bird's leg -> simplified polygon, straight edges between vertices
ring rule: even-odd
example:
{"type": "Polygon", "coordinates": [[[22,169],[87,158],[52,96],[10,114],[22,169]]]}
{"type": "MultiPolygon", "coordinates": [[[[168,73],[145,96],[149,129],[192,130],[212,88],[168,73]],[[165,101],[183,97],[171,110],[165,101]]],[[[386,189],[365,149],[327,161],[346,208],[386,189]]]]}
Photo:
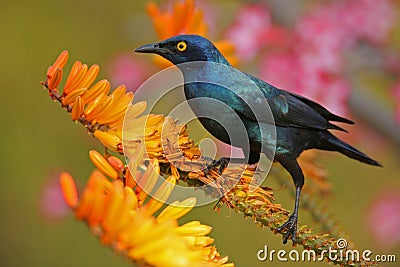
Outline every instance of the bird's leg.
{"type": "MultiPolygon", "coordinates": [[[[208,176],[206,175],[213,169],[219,166],[218,173],[220,176],[224,170],[230,162],[241,163],[247,163],[247,161],[243,158],[233,158],[223,157],[217,160],[212,160],[211,158],[205,157],[206,160],[210,160],[212,161],[204,170],[204,176],[208,176]]],[[[220,179],[216,179],[215,182],[217,188],[220,192],[221,196],[218,201],[214,208],[214,209],[218,209],[220,207],[222,203],[226,203],[229,207],[235,208],[234,206],[225,195],[228,191],[225,190],[219,180],[220,179]]]]}
{"type": "Polygon", "coordinates": [[[218,174],[219,173],[221,175],[224,169],[225,169],[229,162],[229,158],[225,157],[223,157],[217,160],[215,160],[210,164],[208,165],[204,171],[205,176],[206,175],[213,169],[219,166],[218,174]]]}
{"type": "Polygon", "coordinates": [[[204,176],[206,176],[210,171],[219,166],[218,172],[220,176],[224,170],[230,162],[235,163],[243,163],[243,164],[247,163],[245,158],[233,158],[223,157],[217,160],[213,160],[212,163],[207,166],[204,170],[204,176]]]}
{"type": "Polygon", "coordinates": [[[284,168],[289,172],[293,180],[296,187],[296,192],[294,212],[292,213],[287,222],[286,222],[277,229],[277,231],[281,232],[286,228],[286,233],[284,234],[284,238],[283,243],[286,244],[289,237],[291,237],[293,243],[296,241],[298,214],[299,205],[301,190],[304,183],[304,176],[302,171],[296,160],[281,159],[279,161],[284,168]]]}
{"type": "Polygon", "coordinates": [[[286,233],[284,234],[284,238],[283,243],[286,244],[289,237],[290,235],[293,242],[297,241],[296,240],[297,229],[298,217],[298,213],[299,203],[300,197],[301,187],[296,187],[296,193],[295,206],[294,211],[286,222],[277,229],[277,231],[282,232],[282,230],[287,229],[286,233]]]}

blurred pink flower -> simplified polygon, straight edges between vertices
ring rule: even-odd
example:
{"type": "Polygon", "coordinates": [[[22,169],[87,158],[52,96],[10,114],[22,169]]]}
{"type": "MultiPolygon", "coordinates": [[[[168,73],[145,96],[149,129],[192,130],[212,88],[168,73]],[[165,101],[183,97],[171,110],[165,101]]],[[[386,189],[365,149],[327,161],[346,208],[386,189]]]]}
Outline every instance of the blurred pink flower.
{"type": "Polygon", "coordinates": [[[373,201],[367,212],[367,226],[377,244],[377,247],[384,247],[389,248],[394,246],[400,243],[400,190],[389,189],[384,191],[381,195],[377,196],[373,201]]]}
{"type": "Polygon", "coordinates": [[[342,9],[340,2],[336,1],[323,5],[319,5],[314,8],[308,13],[304,15],[296,25],[295,31],[301,41],[309,44],[316,48],[323,46],[335,49],[339,49],[352,41],[346,38],[349,33],[345,27],[343,21],[340,20],[342,9]]]}
{"type": "Polygon", "coordinates": [[[343,70],[343,54],[344,50],[354,44],[355,40],[355,36],[344,23],[341,18],[343,15],[343,2],[336,1],[328,4],[317,6],[309,13],[304,16],[297,24],[295,29],[295,33],[297,37],[296,47],[294,47],[304,65],[312,71],[321,70],[338,73],[343,70]]]}
{"type": "Polygon", "coordinates": [[[40,194],[39,203],[39,210],[43,217],[47,219],[54,220],[59,220],[64,218],[70,213],[70,209],[65,202],[63,196],[58,180],[58,175],[51,175],[48,179],[44,184],[42,190],[40,194]]]}
{"type": "Polygon", "coordinates": [[[271,25],[271,19],[269,10],[265,7],[260,5],[247,5],[240,9],[235,18],[235,20],[231,27],[227,31],[227,37],[231,42],[235,44],[236,51],[239,58],[244,61],[252,59],[257,53],[264,45],[263,38],[265,32],[271,25]]]}
{"type": "Polygon", "coordinates": [[[311,86],[307,86],[307,79],[302,79],[303,85],[302,86],[304,95],[324,105],[329,111],[342,116],[348,115],[348,105],[347,101],[350,95],[351,87],[348,81],[342,77],[336,76],[324,75],[322,74],[316,77],[316,82],[314,82],[314,88],[311,86]]]}
{"type": "Polygon", "coordinates": [[[140,62],[134,59],[133,53],[124,53],[114,56],[111,61],[108,68],[110,77],[112,84],[125,84],[127,88],[127,91],[136,91],[140,85],[144,82],[147,76],[148,70],[146,63],[140,62]]]}
{"type": "Polygon", "coordinates": [[[339,76],[331,74],[321,68],[312,70],[310,68],[305,60],[299,60],[299,55],[295,53],[289,52],[286,53],[281,52],[273,54],[268,54],[262,62],[260,68],[261,71],[260,76],[266,81],[277,87],[305,96],[326,106],[330,111],[340,115],[346,115],[348,111],[347,106],[347,100],[350,93],[350,85],[346,80],[339,76]]]}
{"type": "Polygon", "coordinates": [[[291,46],[282,51],[270,51],[261,63],[261,75],[265,80],[278,87],[303,95],[319,102],[335,113],[346,116],[347,110],[347,101],[350,91],[350,86],[344,75],[345,55],[346,51],[353,47],[360,38],[369,40],[375,43],[383,41],[387,36],[389,30],[394,21],[393,17],[392,4],[391,0],[384,0],[378,3],[370,0],[356,0],[352,1],[334,1],[317,5],[309,12],[304,15],[297,23],[292,34],[294,39],[291,46]],[[387,15],[388,19],[384,22],[381,22],[387,15]],[[360,26],[366,20],[365,25],[360,26]]]}
{"type": "Polygon", "coordinates": [[[335,1],[322,5],[318,5],[309,13],[300,20],[296,27],[296,31],[302,40],[310,44],[315,48],[325,47],[328,51],[333,50],[340,50],[353,44],[359,39],[363,39],[375,43],[382,43],[388,36],[389,31],[395,22],[395,8],[392,0],[383,0],[379,1],[371,0],[353,0],[351,1],[335,1]]]}
{"type": "Polygon", "coordinates": [[[266,81],[271,84],[277,87],[282,89],[300,93],[299,91],[300,89],[298,83],[299,67],[299,63],[296,54],[289,52],[279,52],[277,53],[270,53],[262,60],[259,68],[261,77],[266,81]]]}
{"type": "Polygon", "coordinates": [[[351,87],[348,81],[341,76],[331,74],[327,72],[319,71],[312,72],[304,70],[299,72],[298,79],[299,90],[295,91],[313,100],[318,102],[327,108],[332,112],[336,114],[344,116],[348,114],[348,110],[347,101],[351,91],[351,87]]]}
{"type": "Polygon", "coordinates": [[[378,44],[385,41],[391,28],[395,22],[395,11],[396,9],[392,0],[382,0],[378,1],[372,0],[354,0],[350,1],[345,1],[345,2],[342,14],[342,19],[345,25],[353,34],[359,38],[363,38],[371,42],[378,44]]]}
{"type": "Polygon", "coordinates": [[[289,34],[289,30],[278,26],[273,23],[269,9],[266,5],[256,4],[251,4],[243,6],[236,15],[234,22],[227,31],[227,38],[236,45],[238,56],[242,61],[251,60],[264,46],[277,46],[281,48],[293,43],[293,48],[301,53],[306,61],[312,60],[310,67],[314,64],[318,64],[321,69],[336,72],[342,70],[344,49],[349,48],[362,38],[378,45],[387,39],[388,34],[396,19],[395,8],[393,0],[355,0],[351,1],[343,0],[338,1],[323,2],[325,4],[318,4],[301,18],[296,24],[293,32],[289,34]],[[293,37],[295,41],[291,42],[293,37]]]}

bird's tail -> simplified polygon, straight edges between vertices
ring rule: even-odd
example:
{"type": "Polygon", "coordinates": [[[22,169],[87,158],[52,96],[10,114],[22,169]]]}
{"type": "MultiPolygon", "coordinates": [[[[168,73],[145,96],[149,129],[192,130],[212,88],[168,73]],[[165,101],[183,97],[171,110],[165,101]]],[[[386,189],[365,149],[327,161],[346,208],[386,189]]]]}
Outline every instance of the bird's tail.
{"type": "Polygon", "coordinates": [[[325,141],[323,145],[326,150],[337,151],[351,158],[370,165],[378,166],[382,167],[382,165],[365,154],[352,146],[341,140],[329,132],[327,131],[322,135],[324,135],[323,140],[325,141]]]}

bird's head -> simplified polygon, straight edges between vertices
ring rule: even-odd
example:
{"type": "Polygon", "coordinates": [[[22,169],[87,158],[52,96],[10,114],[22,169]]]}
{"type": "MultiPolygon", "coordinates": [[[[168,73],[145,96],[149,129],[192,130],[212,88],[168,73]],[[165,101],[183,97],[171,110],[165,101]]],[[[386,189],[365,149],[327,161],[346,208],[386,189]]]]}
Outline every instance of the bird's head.
{"type": "Polygon", "coordinates": [[[144,45],[136,49],[135,52],[142,53],[150,53],[157,54],[163,57],[171,62],[175,65],[188,62],[199,61],[208,61],[229,64],[226,60],[214,45],[214,44],[204,37],[197,35],[178,35],[160,42],[144,45]]]}

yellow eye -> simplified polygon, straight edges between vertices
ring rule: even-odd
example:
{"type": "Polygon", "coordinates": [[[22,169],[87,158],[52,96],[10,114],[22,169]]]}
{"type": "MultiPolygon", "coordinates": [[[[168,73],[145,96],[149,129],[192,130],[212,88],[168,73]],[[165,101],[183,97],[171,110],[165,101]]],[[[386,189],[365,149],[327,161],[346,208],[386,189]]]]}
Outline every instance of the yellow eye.
{"type": "Polygon", "coordinates": [[[177,49],[181,52],[185,51],[187,49],[187,45],[186,42],[182,41],[180,42],[176,45],[177,49]]]}

